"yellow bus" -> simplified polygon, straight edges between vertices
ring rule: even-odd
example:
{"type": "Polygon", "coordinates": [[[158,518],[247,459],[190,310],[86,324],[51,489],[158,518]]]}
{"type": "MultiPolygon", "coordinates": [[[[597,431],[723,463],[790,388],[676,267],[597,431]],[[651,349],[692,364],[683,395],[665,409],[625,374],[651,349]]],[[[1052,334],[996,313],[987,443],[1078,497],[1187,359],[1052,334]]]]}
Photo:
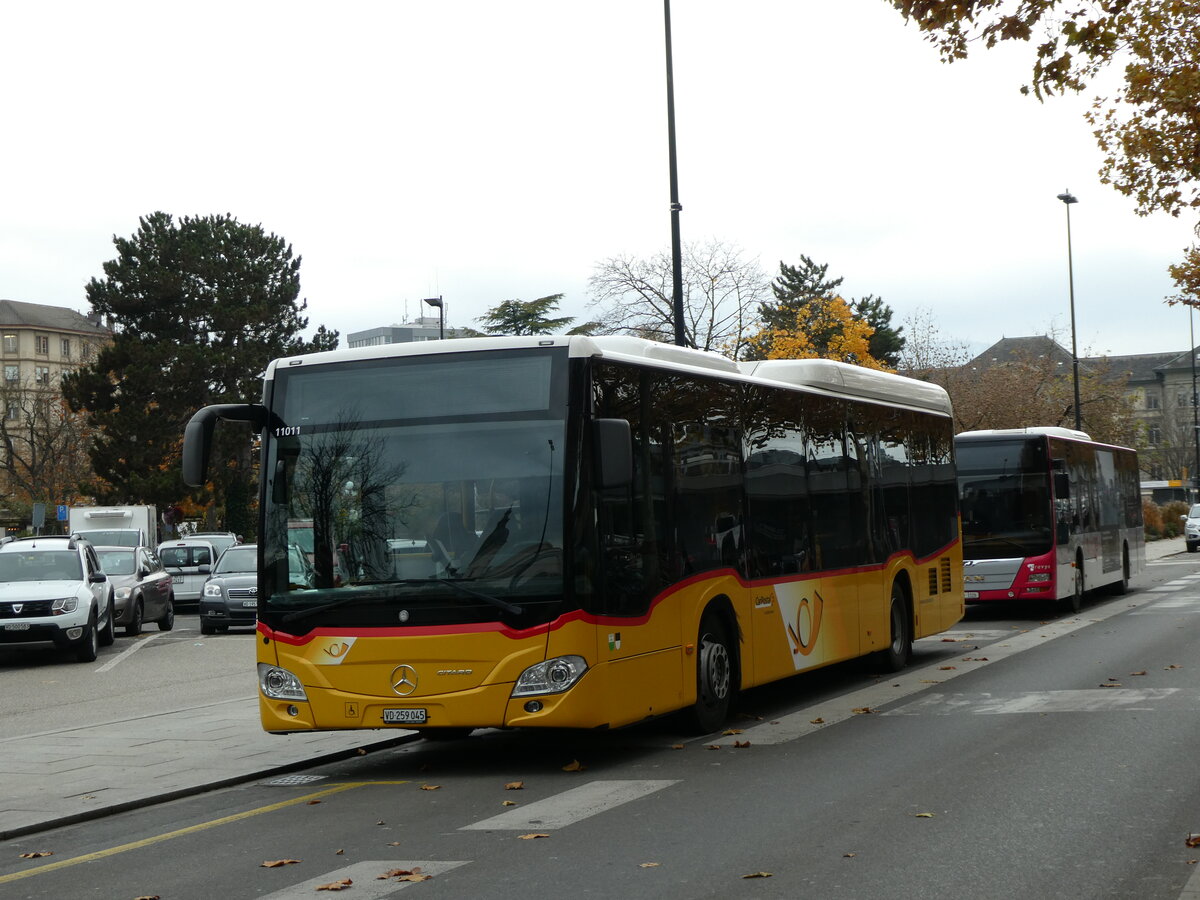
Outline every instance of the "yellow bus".
{"type": "Polygon", "coordinates": [[[627,337],[533,337],[468,339],[340,350],[274,361],[265,374],[262,403],[206,406],[189,421],[184,440],[184,478],[202,485],[216,420],[246,421],[262,435],[257,646],[262,725],[268,732],[413,727],[436,737],[481,727],[616,728],[682,709],[702,733],[720,728],[740,690],[870,653],[886,671],[906,664],[914,638],[942,632],[963,616],[962,561],[950,403],[936,385],[823,360],[734,362],[720,355],[627,337]],[[297,521],[312,542],[311,569],[299,576],[287,562],[297,521]]]}

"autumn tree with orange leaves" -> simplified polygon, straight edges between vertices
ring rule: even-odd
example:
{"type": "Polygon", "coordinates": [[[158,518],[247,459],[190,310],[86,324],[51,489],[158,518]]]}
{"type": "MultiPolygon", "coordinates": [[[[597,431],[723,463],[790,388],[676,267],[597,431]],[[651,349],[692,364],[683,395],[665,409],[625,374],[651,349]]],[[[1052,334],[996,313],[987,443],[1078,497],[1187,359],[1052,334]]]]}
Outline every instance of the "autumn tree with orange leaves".
{"type": "Polygon", "coordinates": [[[796,309],[791,317],[775,327],[765,327],[748,341],[751,350],[767,359],[798,359],[825,358],[878,370],[888,370],[885,364],[870,354],[870,343],[874,330],[867,322],[855,317],[851,308],[840,296],[826,296],[812,299],[796,309]]]}

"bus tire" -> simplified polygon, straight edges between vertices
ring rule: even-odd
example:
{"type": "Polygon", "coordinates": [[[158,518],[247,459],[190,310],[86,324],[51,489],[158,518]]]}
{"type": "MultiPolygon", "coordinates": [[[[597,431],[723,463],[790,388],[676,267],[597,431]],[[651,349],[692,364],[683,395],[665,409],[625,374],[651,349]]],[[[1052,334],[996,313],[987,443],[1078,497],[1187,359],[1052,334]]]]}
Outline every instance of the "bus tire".
{"type": "Polygon", "coordinates": [[[1063,612],[1070,614],[1076,614],[1080,612],[1083,602],[1083,597],[1085,590],[1083,564],[1082,556],[1077,556],[1075,563],[1072,584],[1072,592],[1062,600],[1063,612]]]}
{"type": "Polygon", "coordinates": [[[429,741],[435,742],[464,739],[470,736],[474,729],[470,727],[433,726],[419,729],[420,736],[429,741]]]}
{"type": "Polygon", "coordinates": [[[1131,571],[1130,567],[1128,546],[1124,545],[1122,553],[1122,565],[1121,576],[1119,580],[1111,584],[1110,589],[1111,593],[1118,596],[1126,594],[1129,588],[1130,576],[1131,571]]]}
{"type": "Polygon", "coordinates": [[[875,666],[878,671],[885,673],[897,672],[904,668],[911,658],[913,638],[912,620],[909,612],[907,595],[902,584],[897,579],[892,586],[889,607],[889,642],[887,647],[875,654],[875,666]]]}
{"type": "Polygon", "coordinates": [[[724,725],[729,715],[737,681],[734,649],[727,625],[721,616],[708,610],[702,618],[697,641],[696,700],[690,711],[691,723],[697,732],[705,734],[716,731],[724,725]]]}

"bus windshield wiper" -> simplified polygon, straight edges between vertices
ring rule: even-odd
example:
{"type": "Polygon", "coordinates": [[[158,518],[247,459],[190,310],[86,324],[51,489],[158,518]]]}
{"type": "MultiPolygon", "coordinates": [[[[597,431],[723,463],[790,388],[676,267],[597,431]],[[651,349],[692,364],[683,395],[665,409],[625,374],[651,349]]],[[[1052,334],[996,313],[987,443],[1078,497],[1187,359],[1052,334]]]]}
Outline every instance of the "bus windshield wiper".
{"type": "Polygon", "coordinates": [[[519,615],[523,613],[523,608],[497,597],[471,589],[462,584],[458,581],[435,576],[434,581],[452,587],[465,595],[480,599],[513,615],[519,615]]]}
{"type": "MultiPolygon", "coordinates": [[[[405,579],[376,583],[380,585],[427,585],[431,583],[440,583],[448,586],[467,596],[482,600],[512,615],[520,615],[524,612],[523,608],[497,597],[471,589],[454,580],[438,577],[427,579],[405,579]]],[[[355,592],[353,595],[340,598],[314,606],[292,611],[283,615],[281,621],[287,623],[304,619],[328,610],[337,608],[357,602],[379,599],[379,595],[371,596],[355,592]]]]}

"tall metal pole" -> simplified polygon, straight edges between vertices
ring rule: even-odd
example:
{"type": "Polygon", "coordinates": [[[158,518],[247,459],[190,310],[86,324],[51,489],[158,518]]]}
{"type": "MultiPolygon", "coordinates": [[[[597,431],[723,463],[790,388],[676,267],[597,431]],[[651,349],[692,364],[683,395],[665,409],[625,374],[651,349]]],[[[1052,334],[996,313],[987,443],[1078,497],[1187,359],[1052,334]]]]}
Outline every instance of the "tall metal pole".
{"type": "MultiPolygon", "coordinates": [[[[1200,488],[1200,407],[1197,402],[1197,385],[1196,352],[1194,333],[1194,309],[1189,305],[1189,325],[1192,389],[1193,423],[1193,433],[1195,448],[1195,465],[1191,479],[1193,488],[1200,488]]],[[[1198,497],[1195,489],[1192,493],[1193,501],[1198,497]]]]}
{"type": "Polygon", "coordinates": [[[674,112],[672,48],[669,0],[664,0],[665,43],[668,133],[672,256],[674,343],[679,346],[689,346],[684,320],[682,284],[681,244],[679,214],[681,210],[678,193],[678,180],[676,156],[676,142],[674,112]]]}
{"type": "Polygon", "coordinates": [[[1068,190],[1056,196],[1066,207],[1068,251],[1069,285],[1073,367],[1075,426],[1076,430],[1082,430],[1082,423],[1079,380],[1079,368],[1076,338],[1076,324],[1073,282],[1073,266],[1071,240],[1070,215],[1070,206],[1078,201],[1068,190]]]}

